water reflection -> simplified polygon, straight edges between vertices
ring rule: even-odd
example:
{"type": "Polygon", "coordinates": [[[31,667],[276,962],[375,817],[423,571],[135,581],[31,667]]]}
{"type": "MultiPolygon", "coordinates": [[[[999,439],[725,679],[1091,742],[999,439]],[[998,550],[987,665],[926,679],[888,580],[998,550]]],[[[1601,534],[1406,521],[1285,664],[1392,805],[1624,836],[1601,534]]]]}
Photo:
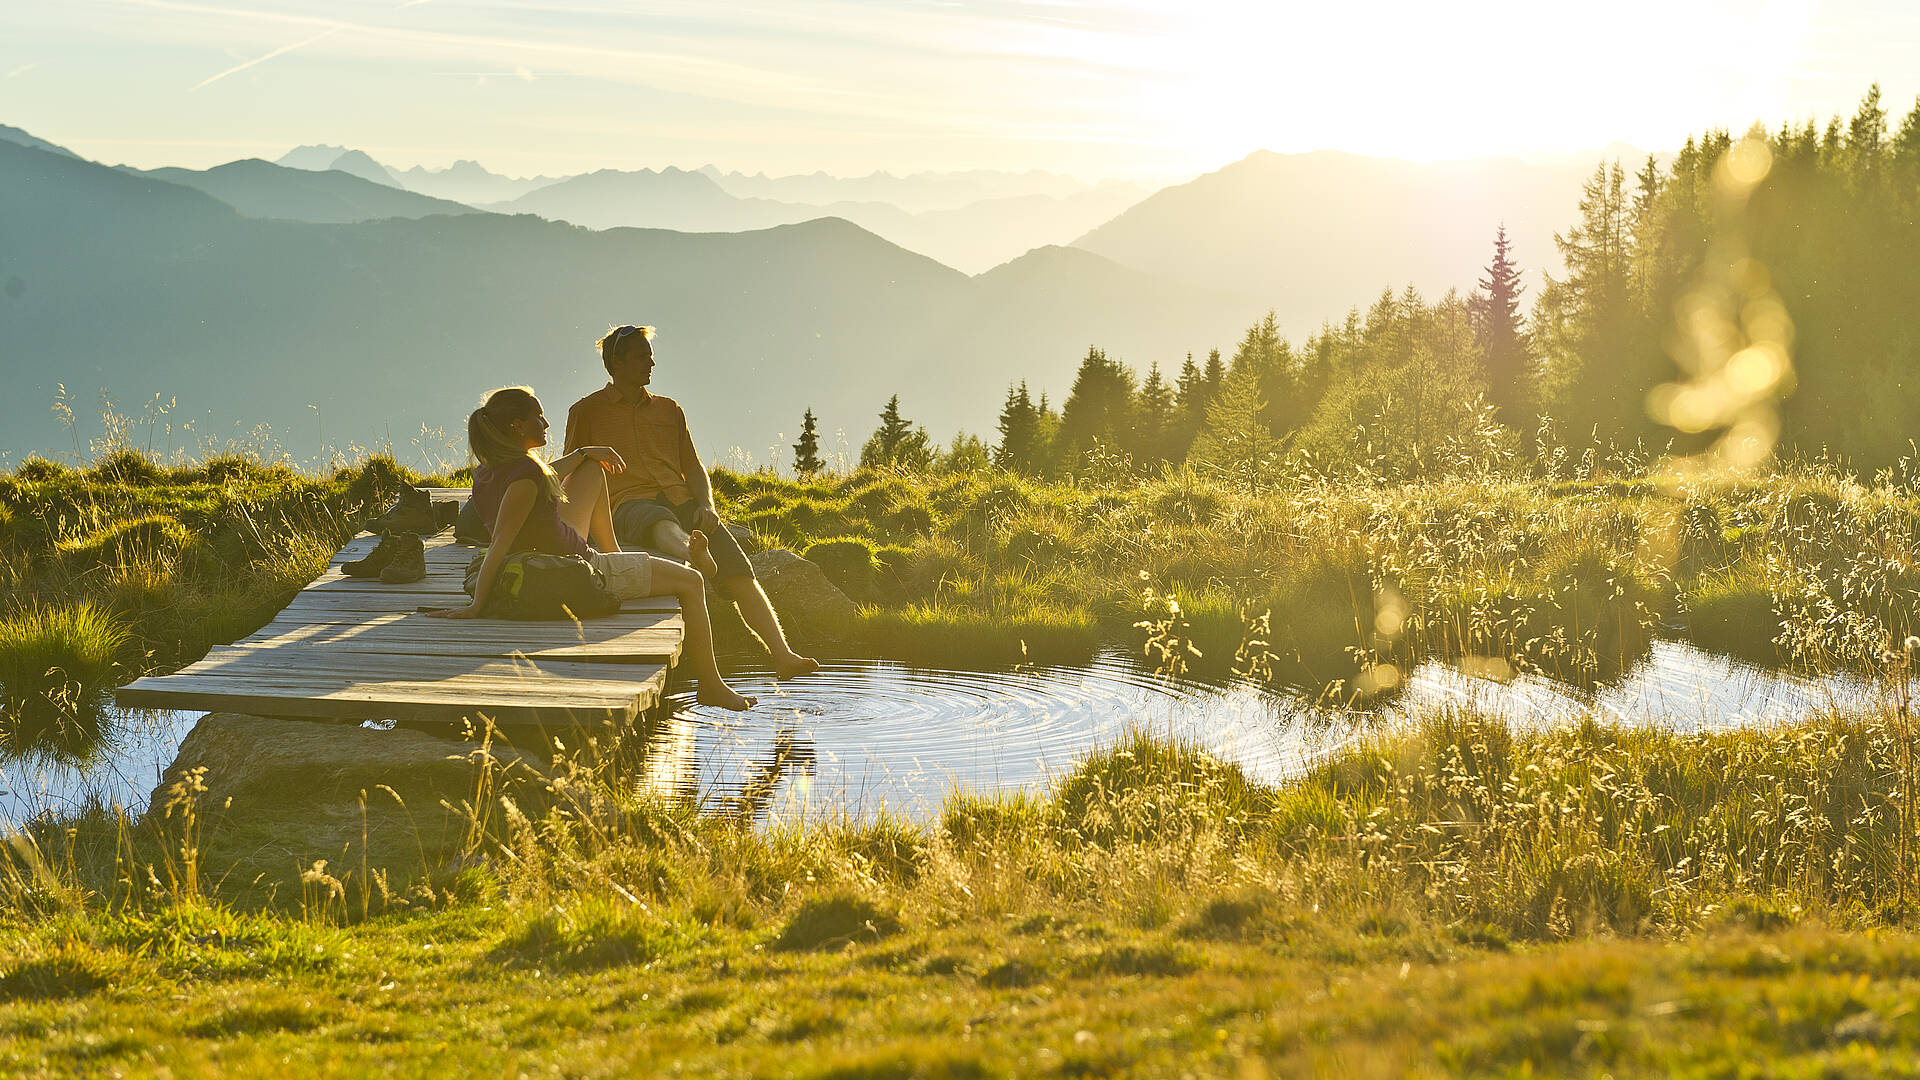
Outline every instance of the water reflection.
{"type": "MultiPolygon", "coordinates": [[[[1138,729],[1200,745],[1265,782],[1279,782],[1366,733],[1447,704],[1470,704],[1522,726],[1548,726],[1592,714],[1604,721],[1687,730],[1784,722],[1831,710],[1871,706],[1877,697],[1871,684],[1847,677],[1805,678],[1754,666],[1676,642],[1659,641],[1644,662],[1608,683],[1582,688],[1536,675],[1491,682],[1440,662],[1425,662],[1407,675],[1391,699],[1370,713],[1343,713],[1316,707],[1306,694],[1233,683],[1171,685],[1141,670],[1131,657],[1108,652],[1086,667],[1030,667],[990,672],[919,669],[887,661],[849,661],[782,685],[764,669],[739,667],[728,677],[762,704],[744,715],[699,706],[683,693],[647,732],[645,765],[636,781],[644,792],[692,799],[706,809],[760,821],[798,822],[842,815],[867,820],[883,812],[930,820],[951,790],[1043,789],[1090,751],[1138,729]]],[[[96,738],[71,754],[0,755],[0,823],[78,813],[92,804],[142,808],[199,713],[107,711],[96,738]]]]}

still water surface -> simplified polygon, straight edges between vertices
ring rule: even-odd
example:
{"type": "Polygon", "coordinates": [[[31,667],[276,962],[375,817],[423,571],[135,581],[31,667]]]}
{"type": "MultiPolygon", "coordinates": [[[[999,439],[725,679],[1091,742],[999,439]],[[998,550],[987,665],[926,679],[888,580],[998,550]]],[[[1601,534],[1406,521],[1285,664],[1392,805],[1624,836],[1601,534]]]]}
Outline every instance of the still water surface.
{"type": "MultiPolygon", "coordinates": [[[[1241,684],[1170,684],[1142,671],[1128,656],[1109,652],[1085,667],[1037,667],[991,672],[923,669],[885,661],[841,661],[808,678],[776,684],[764,668],[737,667],[729,680],[761,703],[744,715],[699,706],[680,694],[654,743],[643,784],[780,822],[890,813],[924,821],[937,814],[949,790],[1043,789],[1088,752],[1138,730],[1198,744],[1268,782],[1281,780],[1353,740],[1444,703],[1472,703],[1524,727],[1567,723],[1589,714],[1608,722],[1688,730],[1764,725],[1872,702],[1872,687],[1840,676],[1811,680],[1753,666],[1675,642],[1656,642],[1651,655],[1623,677],[1590,693],[1535,675],[1502,684],[1467,676],[1437,661],[1416,668],[1398,701],[1369,715],[1333,714],[1295,695],[1241,684]]],[[[199,713],[143,712],[112,716],[109,739],[85,763],[0,759],[0,823],[72,813],[92,803],[141,809],[199,713]]]]}

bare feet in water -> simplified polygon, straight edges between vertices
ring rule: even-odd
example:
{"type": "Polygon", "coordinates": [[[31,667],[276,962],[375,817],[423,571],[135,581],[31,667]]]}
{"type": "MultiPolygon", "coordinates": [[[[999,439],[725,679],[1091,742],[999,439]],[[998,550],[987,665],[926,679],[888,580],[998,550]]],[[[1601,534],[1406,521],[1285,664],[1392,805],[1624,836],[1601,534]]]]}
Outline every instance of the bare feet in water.
{"type": "Polygon", "coordinates": [[[757,704],[757,698],[741,695],[722,684],[710,689],[703,684],[695,694],[698,704],[723,708],[735,711],[745,711],[757,704]]]}
{"type": "Polygon", "coordinates": [[[815,658],[789,653],[786,657],[774,657],[774,674],[778,681],[813,673],[821,668],[819,663],[815,658]]]}
{"type": "Polygon", "coordinates": [[[717,564],[709,552],[709,540],[702,530],[693,530],[688,537],[688,555],[690,564],[704,576],[711,583],[717,581],[719,570],[717,564]]]}

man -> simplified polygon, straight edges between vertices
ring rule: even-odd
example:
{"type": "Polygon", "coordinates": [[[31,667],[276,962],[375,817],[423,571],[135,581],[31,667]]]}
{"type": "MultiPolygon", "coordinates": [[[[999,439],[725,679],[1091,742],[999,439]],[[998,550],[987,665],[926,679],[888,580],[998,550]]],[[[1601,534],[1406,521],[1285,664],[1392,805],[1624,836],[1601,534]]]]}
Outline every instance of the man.
{"type": "Polygon", "coordinates": [[[593,445],[611,446],[625,459],[626,471],[607,475],[615,536],[623,547],[645,548],[688,561],[738,608],[742,619],[769,649],[776,678],[784,679],[818,670],[818,662],[791,650],[770,603],[740,546],[715,511],[709,477],[695,450],[681,406],[648,390],[655,363],[651,342],[654,327],[626,325],[610,331],[598,344],[611,383],[575,403],[569,411],[564,450],[593,445]],[[704,533],[709,543],[706,552],[690,551],[689,540],[695,529],[704,533]]]}

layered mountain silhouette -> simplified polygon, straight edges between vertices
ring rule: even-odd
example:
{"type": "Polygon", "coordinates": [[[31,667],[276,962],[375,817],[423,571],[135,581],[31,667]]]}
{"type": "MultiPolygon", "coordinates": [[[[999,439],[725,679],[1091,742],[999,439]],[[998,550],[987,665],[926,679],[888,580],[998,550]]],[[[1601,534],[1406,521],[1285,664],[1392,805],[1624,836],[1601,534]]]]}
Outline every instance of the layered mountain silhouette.
{"type": "Polygon", "coordinates": [[[417,166],[395,174],[400,182],[411,191],[471,205],[477,205],[509,201],[536,189],[557,182],[557,178],[542,176],[531,178],[514,178],[491,172],[474,160],[459,160],[445,169],[430,170],[417,166]]]}
{"type": "MultiPolygon", "coordinates": [[[[723,173],[710,165],[698,170],[717,182],[723,190],[739,198],[760,198],[811,205],[884,202],[912,214],[938,210],[951,210],[982,201],[1039,196],[1062,199],[1082,193],[1093,186],[1069,176],[1041,171],[1018,172],[979,170],[943,173],[924,172],[898,176],[880,170],[863,177],[835,177],[824,172],[773,177],[762,172],[749,175],[736,171],[723,173]]],[[[1108,180],[1099,186],[1130,188],[1140,196],[1146,193],[1132,186],[1108,180]]]]}
{"type": "Polygon", "coordinates": [[[702,232],[742,231],[830,216],[846,219],[903,247],[967,272],[982,271],[1037,247],[1069,242],[1090,226],[1108,219],[1137,200],[1141,193],[1130,185],[1108,184],[1064,196],[1036,194],[978,200],[953,208],[912,213],[888,202],[834,202],[822,206],[732,195],[711,173],[669,167],[661,170],[603,170],[556,182],[508,202],[487,205],[498,212],[528,213],[598,229],[631,226],[702,232]]]}
{"type": "MultiPolygon", "coordinates": [[[[1297,338],[1375,298],[1383,288],[1412,284],[1431,297],[1454,287],[1469,291],[1489,258],[1496,229],[1504,223],[1522,266],[1556,269],[1559,261],[1551,237],[1574,222],[1582,182],[1602,159],[1599,153],[1535,165],[1509,158],[1419,163],[1330,152],[1289,155],[1260,151],[1220,170],[1157,193],[1074,241],[1073,246],[1201,288],[1230,289],[1261,297],[1273,305],[1283,329],[1297,338]]],[[[1637,163],[1632,149],[1609,147],[1608,157],[1624,152],[1630,169],[1637,163]]]]}
{"type": "Polygon", "coordinates": [[[65,148],[36,137],[20,129],[0,124],[0,141],[9,142],[71,157],[77,156],[65,148]]]}
{"type": "Polygon", "coordinates": [[[194,417],[197,435],[226,435],[265,423],[293,453],[310,457],[320,445],[392,446],[405,457],[413,440],[458,448],[464,417],[485,389],[514,381],[534,384],[555,414],[605,380],[591,344],[610,324],[641,320],[659,325],[657,389],[682,400],[709,457],[737,444],[759,455],[793,433],[806,406],[858,446],[889,394],[940,438],[960,428],[989,434],[1009,382],[1064,388],[1090,344],[1142,367],[1233,340],[1261,304],[1128,270],[1083,250],[1041,249],[973,279],[839,219],[823,219],[739,233],[701,234],[623,228],[600,232],[525,215],[467,214],[331,225],[252,219],[203,191],[8,142],[0,146],[0,280],[0,369],[10,374],[0,416],[10,453],[68,446],[69,436],[47,409],[58,381],[87,398],[103,386],[134,406],[157,392],[179,400],[173,423],[194,417]]]}
{"type": "Polygon", "coordinates": [[[257,159],[247,159],[205,170],[167,168],[144,171],[142,175],[194,188],[213,196],[249,217],[321,223],[348,223],[398,217],[416,218],[437,214],[466,214],[479,212],[464,204],[425,196],[338,170],[320,172],[284,167],[257,159]]]}

